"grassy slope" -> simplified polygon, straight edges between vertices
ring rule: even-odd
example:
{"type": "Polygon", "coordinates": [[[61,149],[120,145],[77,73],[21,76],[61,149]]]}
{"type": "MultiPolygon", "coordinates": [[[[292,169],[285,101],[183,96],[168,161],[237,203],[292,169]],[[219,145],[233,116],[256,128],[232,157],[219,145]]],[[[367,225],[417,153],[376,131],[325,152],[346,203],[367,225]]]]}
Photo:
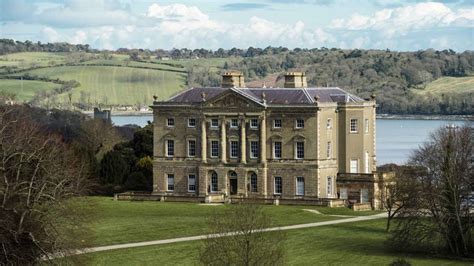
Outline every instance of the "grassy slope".
{"type": "Polygon", "coordinates": [[[46,66],[54,60],[55,64],[64,63],[64,53],[35,52],[24,52],[22,53],[16,53],[4,55],[0,56],[0,66],[15,66],[23,68],[31,67],[32,62],[33,63],[39,66],[46,66]]]}
{"type": "MultiPolygon", "coordinates": [[[[327,226],[322,227],[287,231],[287,239],[285,244],[287,252],[287,265],[387,265],[397,258],[404,257],[413,265],[472,265],[472,261],[460,261],[440,259],[425,257],[419,255],[397,254],[389,251],[385,245],[387,235],[384,230],[385,219],[370,221],[327,226]]],[[[194,241],[172,244],[93,253],[80,256],[84,263],[98,265],[157,265],[196,265],[200,247],[202,242],[194,241]]]]}
{"type": "MultiPolygon", "coordinates": [[[[207,206],[189,203],[132,202],[126,201],[114,201],[110,198],[98,197],[91,197],[84,208],[90,208],[89,212],[93,212],[92,222],[87,226],[95,233],[91,236],[84,236],[85,246],[93,246],[135,242],[197,235],[206,233],[206,218],[215,211],[221,211],[227,206],[207,206]]],[[[324,221],[338,219],[342,217],[336,217],[320,215],[302,210],[309,207],[295,206],[273,206],[269,205],[264,207],[265,209],[273,219],[276,225],[285,225],[324,221]]],[[[317,208],[321,211],[325,208],[317,208]]]]}
{"type": "Polygon", "coordinates": [[[459,93],[474,92],[474,77],[442,77],[428,84],[425,89],[416,89],[412,91],[422,94],[430,93],[432,94],[453,93],[459,93]]]}
{"type": "MultiPolygon", "coordinates": [[[[168,97],[185,86],[185,76],[180,73],[165,71],[124,67],[98,66],[64,66],[62,67],[54,67],[34,70],[27,72],[33,75],[46,76],[52,78],[58,78],[62,80],[75,80],[80,82],[81,86],[73,90],[73,102],[79,101],[80,91],[84,91],[90,93],[92,103],[97,102],[111,104],[135,104],[144,102],[149,103],[152,101],[152,96],[156,95],[162,99],[168,97]]],[[[65,94],[63,100],[65,100],[65,94]]]]}
{"type": "Polygon", "coordinates": [[[28,101],[32,99],[37,91],[44,90],[50,90],[60,86],[60,85],[49,82],[36,81],[30,80],[20,80],[0,79],[0,90],[6,92],[15,93],[17,97],[17,100],[22,101],[28,101]]]}

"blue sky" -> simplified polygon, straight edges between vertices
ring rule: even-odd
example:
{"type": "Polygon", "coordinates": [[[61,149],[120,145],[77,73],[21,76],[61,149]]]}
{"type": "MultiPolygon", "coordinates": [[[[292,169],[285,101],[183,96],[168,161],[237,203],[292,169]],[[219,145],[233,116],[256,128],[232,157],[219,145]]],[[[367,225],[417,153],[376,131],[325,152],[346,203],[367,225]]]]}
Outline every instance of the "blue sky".
{"type": "Polygon", "coordinates": [[[227,0],[216,1],[204,0],[166,1],[150,0],[0,0],[0,28],[1,38],[50,42],[89,43],[92,47],[101,49],[134,48],[164,49],[177,48],[206,48],[210,49],[239,47],[244,48],[251,46],[257,47],[278,46],[309,48],[320,47],[389,49],[403,51],[432,48],[437,49],[453,49],[457,51],[474,50],[474,9],[472,0],[423,1],[413,0],[398,0],[394,1],[380,0],[271,0],[261,1],[227,0]]]}

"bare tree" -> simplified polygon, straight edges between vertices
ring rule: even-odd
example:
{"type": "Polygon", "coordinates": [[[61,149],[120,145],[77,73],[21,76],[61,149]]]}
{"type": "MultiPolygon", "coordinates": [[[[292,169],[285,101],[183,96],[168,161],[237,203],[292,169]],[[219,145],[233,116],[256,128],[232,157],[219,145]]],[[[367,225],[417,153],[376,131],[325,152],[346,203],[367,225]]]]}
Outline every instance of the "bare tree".
{"type": "Polygon", "coordinates": [[[441,252],[445,251],[458,256],[473,256],[474,248],[472,236],[473,224],[473,217],[472,210],[474,206],[472,200],[474,188],[474,132],[470,124],[459,127],[440,128],[431,136],[430,140],[418,149],[411,158],[410,164],[424,170],[418,172],[412,177],[418,184],[416,191],[419,198],[413,205],[403,208],[396,217],[396,229],[392,231],[392,242],[397,247],[405,249],[422,249],[441,252]]]}
{"type": "Polygon", "coordinates": [[[30,264],[47,254],[71,247],[67,240],[69,236],[65,227],[58,226],[59,221],[63,222],[72,221],[78,218],[68,219],[69,215],[74,216],[71,210],[65,212],[65,200],[82,193],[87,189],[89,181],[84,173],[83,163],[76,158],[73,151],[62,140],[60,136],[46,133],[31,118],[25,111],[17,107],[7,108],[1,106],[0,111],[0,264],[30,264]]]}
{"type": "Polygon", "coordinates": [[[283,231],[263,232],[261,230],[272,226],[271,220],[264,212],[260,205],[245,203],[227,206],[228,209],[223,213],[216,213],[210,218],[209,222],[210,232],[212,236],[207,238],[204,242],[200,256],[200,261],[205,265],[282,265],[284,262],[284,250],[283,246],[285,238],[283,231]]]}

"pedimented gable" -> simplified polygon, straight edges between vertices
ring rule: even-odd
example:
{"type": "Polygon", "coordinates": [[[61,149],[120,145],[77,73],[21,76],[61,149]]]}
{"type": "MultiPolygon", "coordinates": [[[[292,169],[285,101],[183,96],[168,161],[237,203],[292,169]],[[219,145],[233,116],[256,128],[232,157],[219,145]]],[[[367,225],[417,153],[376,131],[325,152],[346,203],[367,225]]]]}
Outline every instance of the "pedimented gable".
{"type": "Polygon", "coordinates": [[[231,89],[213,98],[206,102],[206,106],[218,107],[222,107],[235,109],[251,107],[262,107],[263,104],[252,99],[246,96],[231,89]]]}

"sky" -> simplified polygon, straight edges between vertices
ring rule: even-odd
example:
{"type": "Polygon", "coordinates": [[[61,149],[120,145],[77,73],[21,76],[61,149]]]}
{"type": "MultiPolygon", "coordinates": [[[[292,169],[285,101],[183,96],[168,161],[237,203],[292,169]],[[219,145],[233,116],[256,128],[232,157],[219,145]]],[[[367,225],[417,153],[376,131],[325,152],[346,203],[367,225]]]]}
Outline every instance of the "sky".
{"type": "Polygon", "coordinates": [[[252,47],[282,46],[290,48],[318,48],[323,47],[349,49],[387,49],[401,51],[412,51],[431,48],[439,50],[450,49],[460,52],[467,50],[474,50],[474,0],[450,0],[433,2],[417,0],[274,0],[253,1],[239,0],[186,0],[182,1],[132,0],[0,0],[0,38],[8,38],[21,41],[66,42],[77,44],[88,44],[98,49],[137,48],[160,49],[183,48],[201,48],[212,49],[237,47],[242,48],[252,47]]]}

